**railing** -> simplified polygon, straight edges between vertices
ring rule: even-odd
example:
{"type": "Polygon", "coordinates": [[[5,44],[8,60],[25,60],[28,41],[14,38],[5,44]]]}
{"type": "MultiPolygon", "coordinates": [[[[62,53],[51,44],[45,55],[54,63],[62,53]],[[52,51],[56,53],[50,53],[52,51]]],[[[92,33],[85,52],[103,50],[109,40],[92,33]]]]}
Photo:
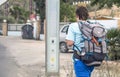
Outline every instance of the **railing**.
{"type": "Polygon", "coordinates": [[[8,31],[21,31],[22,26],[26,24],[8,24],[8,31]]]}
{"type": "MultiPolygon", "coordinates": [[[[26,24],[8,24],[8,31],[21,31],[22,26],[26,24]]],[[[2,30],[2,23],[0,23],[0,30],[2,30]]]]}
{"type": "MultiPolygon", "coordinates": [[[[8,31],[21,31],[22,26],[26,24],[8,24],[8,31]]],[[[60,22],[59,26],[61,27],[62,26],[71,22],[60,22]]],[[[0,30],[2,30],[2,23],[0,23],[0,30]]],[[[41,25],[41,29],[45,28],[44,27],[42,23],[41,25]]],[[[40,32],[43,33],[43,32],[44,31],[40,32]]]]}
{"type": "Polygon", "coordinates": [[[2,30],[2,23],[0,23],[0,30],[2,30]]]}

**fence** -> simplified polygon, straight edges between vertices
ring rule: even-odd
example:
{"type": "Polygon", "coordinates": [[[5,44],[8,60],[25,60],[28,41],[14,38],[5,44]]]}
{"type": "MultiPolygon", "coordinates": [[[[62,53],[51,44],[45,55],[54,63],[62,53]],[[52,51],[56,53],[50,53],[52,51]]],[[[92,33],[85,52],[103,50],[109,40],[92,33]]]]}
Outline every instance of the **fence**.
{"type": "MultiPolygon", "coordinates": [[[[22,26],[26,24],[8,24],[8,31],[21,31],[22,26]]],[[[62,26],[69,23],[70,22],[60,22],[59,26],[61,27],[62,26]]],[[[41,33],[45,32],[44,31],[43,28],[44,30],[44,25],[45,24],[41,23],[41,33]]],[[[2,30],[2,23],[0,23],[0,30],[2,30]]]]}
{"type": "MultiPolygon", "coordinates": [[[[26,24],[8,24],[8,31],[21,31],[21,27],[26,24]]],[[[2,23],[0,23],[0,30],[2,30],[2,23]]]]}
{"type": "Polygon", "coordinates": [[[26,24],[8,24],[8,31],[21,31],[22,26],[26,24]]]}
{"type": "Polygon", "coordinates": [[[2,30],[2,23],[0,23],[0,30],[2,30]]]}

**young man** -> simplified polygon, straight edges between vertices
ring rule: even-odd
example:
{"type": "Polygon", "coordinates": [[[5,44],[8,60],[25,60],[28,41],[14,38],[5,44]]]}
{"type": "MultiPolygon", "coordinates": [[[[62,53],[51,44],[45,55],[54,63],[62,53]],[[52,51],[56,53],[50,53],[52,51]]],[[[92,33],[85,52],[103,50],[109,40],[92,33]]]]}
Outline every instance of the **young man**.
{"type": "MultiPolygon", "coordinates": [[[[81,6],[77,8],[76,11],[76,16],[77,22],[70,24],[68,31],[68,34],[66,38],[67,45],[70,46],[75,45],[76,47],[73,46],[74,53],[76,51],[82,50],[81,49],[83,46],[84,48],[84,43],[81,41],[83,40],[81,31],[79,29],[79,25],[77,24],[81,22],[82,23],[87,23],[86,20],[87,20],[89,16],[88,11],[86,8],[87,7],[81,6]]],[[[91,75],[92,70],[93,72],[94,67],[93,66],[89,66],[85,65],[82,61],[73,55],[74,66],[74,70],[75,70],[76,77],[90,77],[91,75]]]]}

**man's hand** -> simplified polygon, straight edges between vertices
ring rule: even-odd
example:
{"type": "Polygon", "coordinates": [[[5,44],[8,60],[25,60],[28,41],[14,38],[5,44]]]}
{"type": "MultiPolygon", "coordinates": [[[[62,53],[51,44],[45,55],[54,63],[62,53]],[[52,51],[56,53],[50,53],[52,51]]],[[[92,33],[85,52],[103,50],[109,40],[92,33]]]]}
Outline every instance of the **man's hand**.
{"type": "Polygon", "coordinates": [[[71,40],[66,40],[66,42],[68,46],[71,46],[75,43],[71,40]]]}

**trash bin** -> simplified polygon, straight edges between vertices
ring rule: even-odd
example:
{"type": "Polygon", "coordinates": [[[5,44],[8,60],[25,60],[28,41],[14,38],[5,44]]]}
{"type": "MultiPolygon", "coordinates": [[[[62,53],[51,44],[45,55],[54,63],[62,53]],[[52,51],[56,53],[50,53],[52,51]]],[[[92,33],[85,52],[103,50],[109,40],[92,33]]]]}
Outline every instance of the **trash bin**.
{"type": "Polygon", "coordinates": [[[33,39],[33,26],[28,24],[27,24],[23,26],[22,27],[22,38],[25,39],[33,39]]]}

